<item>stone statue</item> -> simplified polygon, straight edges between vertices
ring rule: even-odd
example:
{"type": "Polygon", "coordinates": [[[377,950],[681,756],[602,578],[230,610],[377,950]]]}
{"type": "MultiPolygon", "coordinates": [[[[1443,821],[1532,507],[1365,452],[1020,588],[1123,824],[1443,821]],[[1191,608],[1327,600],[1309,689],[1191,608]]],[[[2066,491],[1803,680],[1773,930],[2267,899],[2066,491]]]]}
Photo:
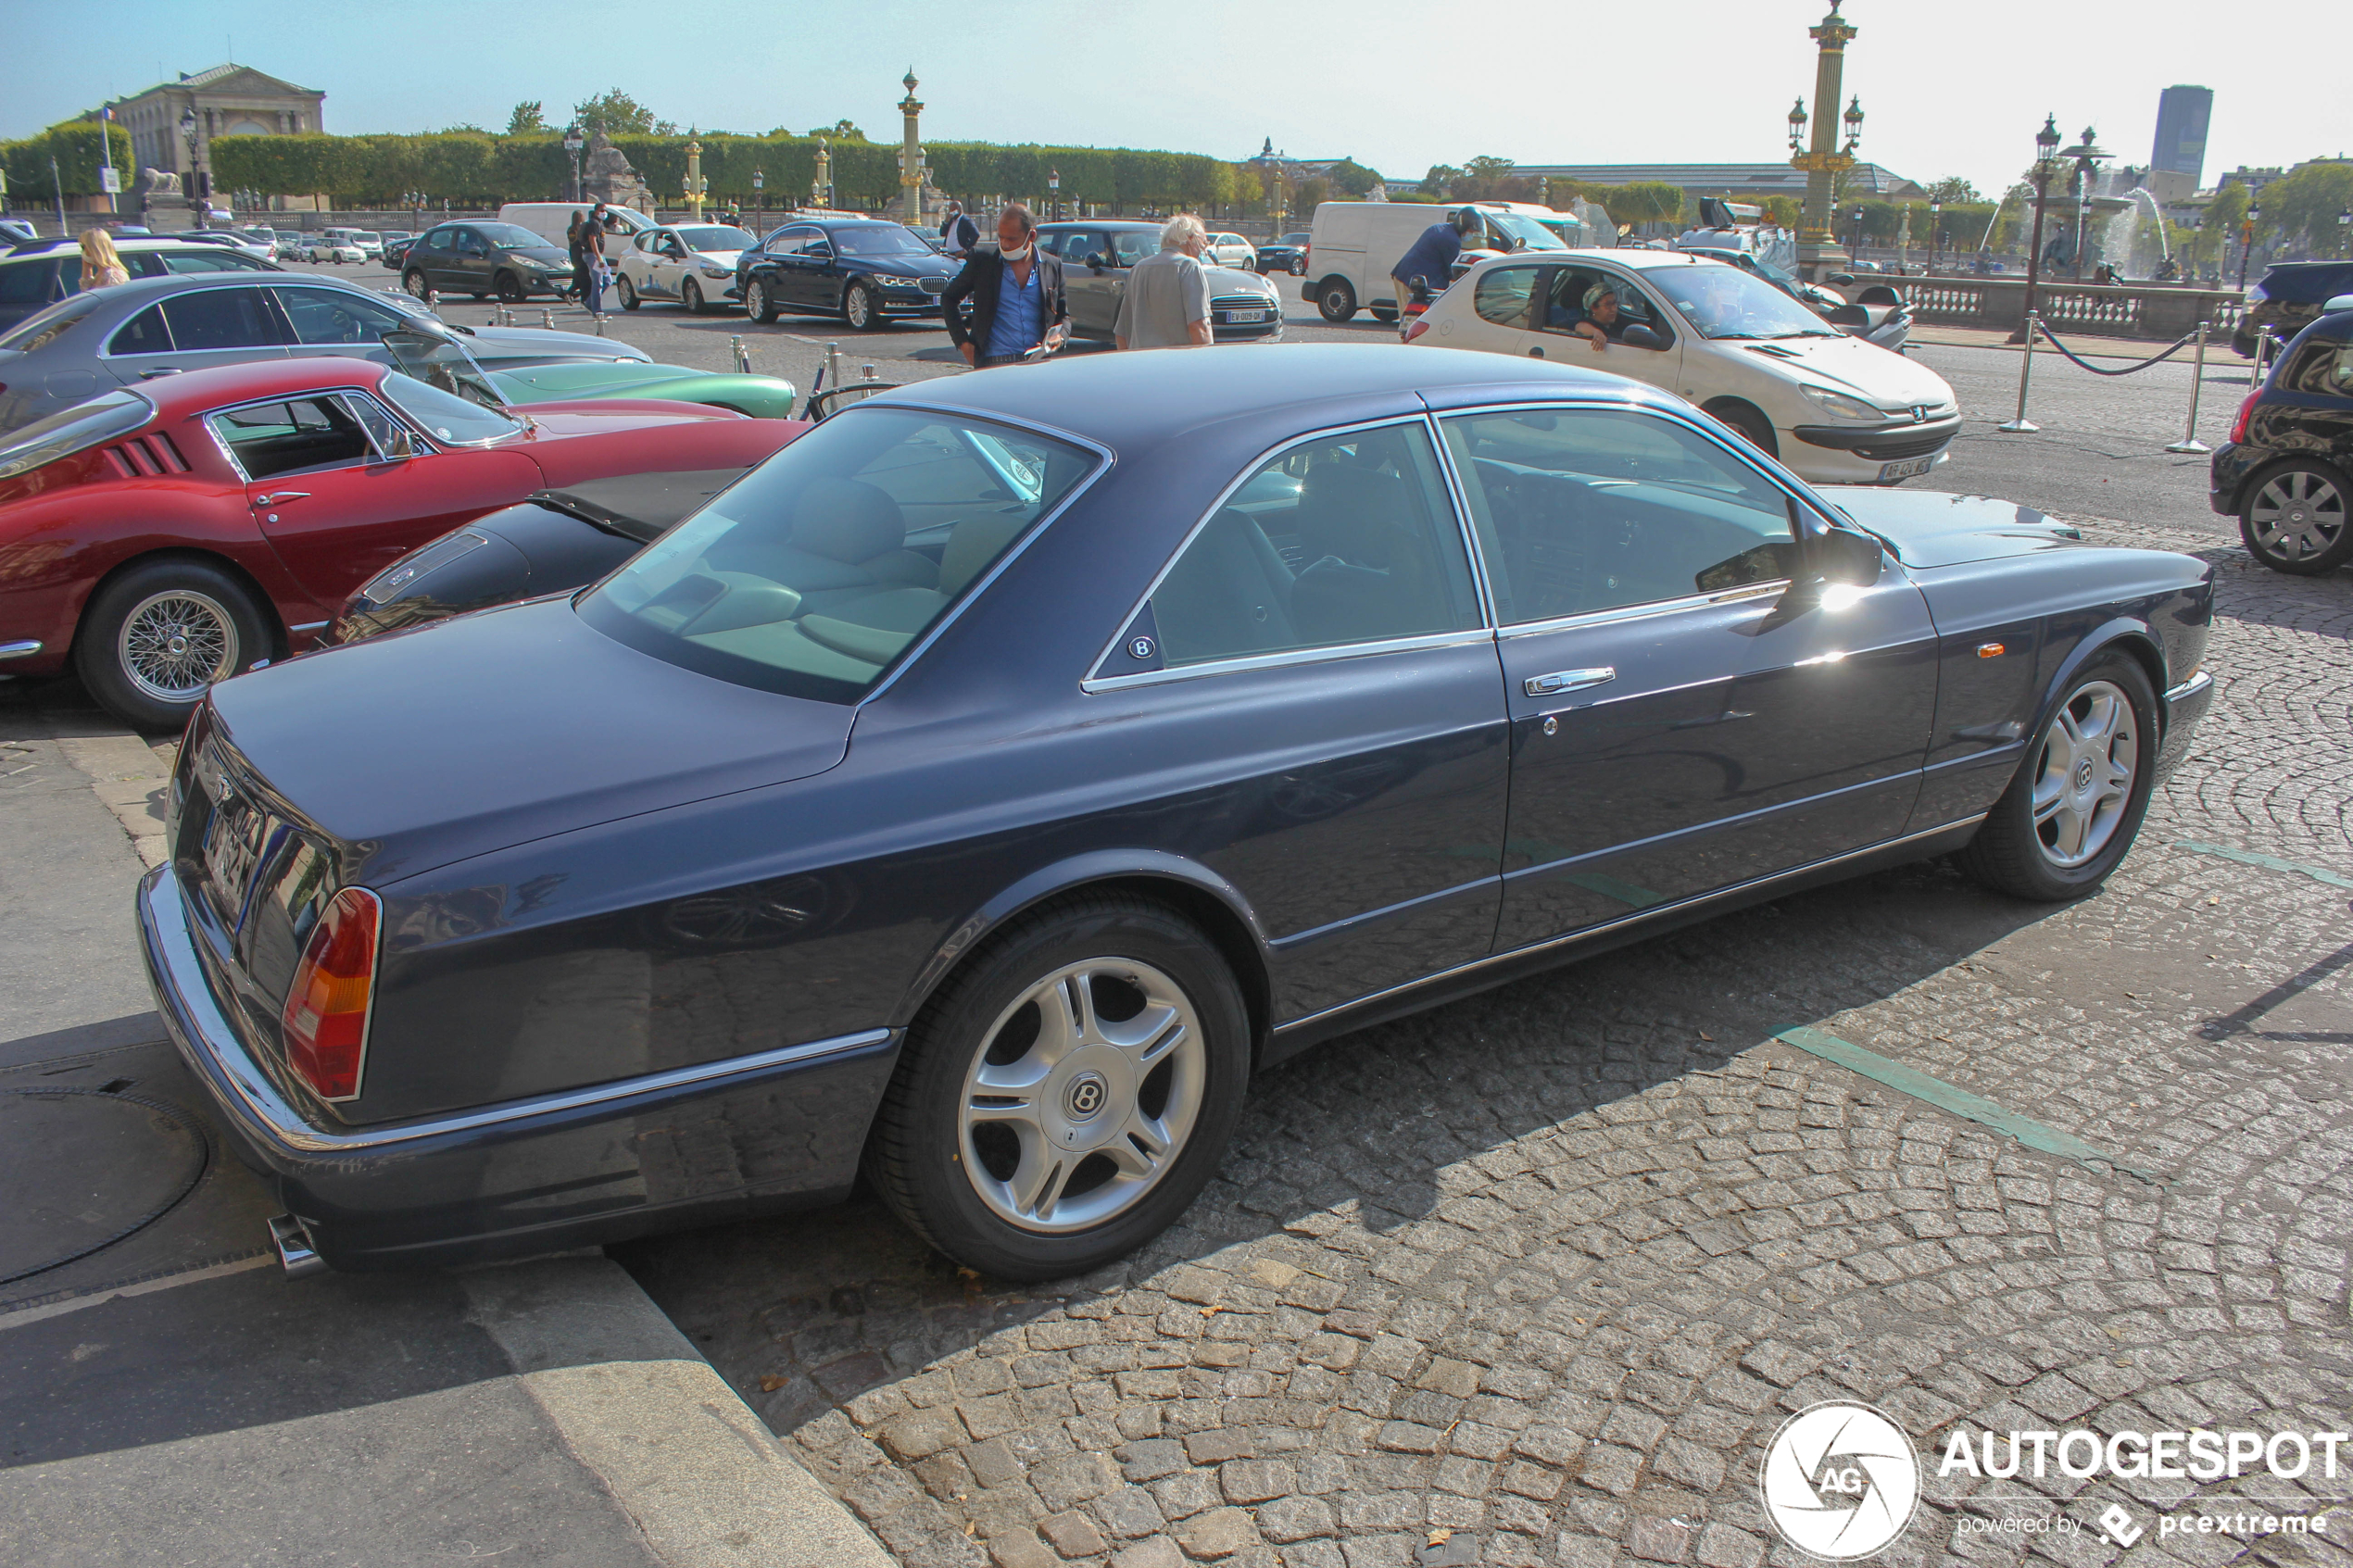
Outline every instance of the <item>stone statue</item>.
{"type": "Polygon", "coordinates": [[[600,129],[592,134],[583,170],[583,195],[585,202],[629,207],[650,214],[655,210],[655,197],[650,186],[635,171],[625,156],[600,129]]]}
{"type": "Polygon", "coordinates": [[[170,196],[177,197],[183,194],[180,177],[177,173],[154,168],[140,169],[132,189],[140,197],[170,196]]]}

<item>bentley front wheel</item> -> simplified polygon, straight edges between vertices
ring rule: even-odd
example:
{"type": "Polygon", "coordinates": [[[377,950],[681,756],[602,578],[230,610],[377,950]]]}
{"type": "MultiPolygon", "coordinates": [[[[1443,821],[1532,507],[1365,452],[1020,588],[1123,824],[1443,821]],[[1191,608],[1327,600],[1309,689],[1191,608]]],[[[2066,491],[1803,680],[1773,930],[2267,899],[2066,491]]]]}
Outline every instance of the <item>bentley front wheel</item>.
{"type": "Polygon", "coordinates": [[[959,1261],[1001,1279],[1034,1280],[1082,1273],[1123,1256],[1164,1230],[1199,1193],[1217,1167],[1239,1113],[1251,1055],[1247,1010],[1227,964],[1209,939],[1167,909],[1126,895],[1090,894],[1050,904],[1000,935],[925,1008],[912,1028],[869,1144],[869,1173],[886,1199],[916,1232],[959,1261]]]}
{"type": "Polygon", "coordinates": [[[2075,898],[2097,890],[2128,852],[2137,834],[2152,790],[2159,736],[2156,691],[2139,661],[2120,649],[2098,655],[2074,678],[2029,746],[2020,768],[1957,861],[1972,877],[2005,892],[2045,902],[2075,898]]]}

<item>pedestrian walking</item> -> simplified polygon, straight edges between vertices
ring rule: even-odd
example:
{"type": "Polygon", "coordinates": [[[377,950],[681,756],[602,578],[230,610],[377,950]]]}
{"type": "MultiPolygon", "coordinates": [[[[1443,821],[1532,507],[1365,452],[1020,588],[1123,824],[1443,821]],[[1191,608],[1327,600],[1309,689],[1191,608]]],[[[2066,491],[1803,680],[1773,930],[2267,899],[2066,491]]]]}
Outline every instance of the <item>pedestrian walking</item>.
{"type": "Polygon", "coordinates": [[[585,215],[579,209],[573,209],[566,232],[566,243],[572,267],[572,285],[568,296],[576,301],[585,300],[587,269],[582,244],[582,233],[585,224],[585,215]]]}
{"type": "Polygon", "coordinates": [[[84,292],[127,282],[129,275],[110,235],[104,228],[93,228],[82,232],[80,242],[82,264],[80,286],[84,292]]]}
{"type": "Polygon", "coordinates": [[[1477,224],[1466,208],[1450,214],[1446,220],[1429,226],[1392,268],[1391,276],[1401,325],[1412,300],[1412,282],[1418,278],[1426,282],[1433,298],[1451,283],[1452,267],[1462,252],[1462,240],[1477,224]]]}
{"type": "Polygon", "coordinates": [[[607,230],[607,205],[600,201],[595,205],[581,231],[580,248],[586,269],[581,273],[587,310],[593,316],[602,315],[603,295],[612,277],[604,253],[607,230]]]}
{"type": "Polygon", "coordinates": [[[1209,276],[1200,258],[1207,246],[1207,232],[1200,218],[1185,212],[1171,219],[1162,227],[1160,253],[1138,263],[1130,271],[1114,326],[1114,339],[1120,350],[1212,345],[1213,341],[1209,276]]]}
{"type": "Polygon", "coordinates": [[[998,245],[975,246],[959,273],[942,294],[942,312],[950,335],[968,364],[977,368],[1012,364],[1058,350],[1068,336],[1068,316],[1061,262],[1036,245],[1034,219],[1026,207],[1015,202],[1003,208],[997,224],[998,245]],[[972,303],[969,323],[960,307],[967,298],[972,303]]]}
{"type": "Polygon", "coordinates": [[[945,254],[963,260],[979,242],[979,230],[974,220],[964,213],[960,202],[951,199],[948,206],[940,232],[945,254]]]}

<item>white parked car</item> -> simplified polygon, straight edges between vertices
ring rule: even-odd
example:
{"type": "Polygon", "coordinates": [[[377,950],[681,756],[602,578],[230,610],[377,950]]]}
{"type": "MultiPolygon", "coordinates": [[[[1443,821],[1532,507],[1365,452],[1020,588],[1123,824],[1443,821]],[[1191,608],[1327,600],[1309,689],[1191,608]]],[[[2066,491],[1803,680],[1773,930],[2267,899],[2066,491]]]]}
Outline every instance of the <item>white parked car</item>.
{"type": "Polygon", "coordinates": [[[1608,371],[1681,395],[1807,480],[1821,483],[1893,483],[1927,472],[1943,460],[1961,423],[1955,392],[1938,373],[1840,330],[1764,281],[1730,266],[1678,253],[1619,249],[1499,257],[1479,262],[1435,301],[1406,335],[1416,345],[1485,351],[1608,371]]]}
{"type": "Polygon", "coordinates": [[[301,259],[314,263],[324,262],[333,264],[364,263],[368,257],[353,236],[353,231],[331,229],[307,237],[302,248],[301,259]]]}
{"type": "Polygon", "coordinates": [[[649,228],[637,232],[616,255],[609,248],[609,258],[617,275],[615,284],[623,309],[635,310],[647,300],[675,300],[696,313],[739,298],[736,264],[742,251],[759,246],[759,239],[747,231],[728,225],[691,224],[649,228]]]}
{"type": "Polygon", "coordinates": [[[350,235],[351,240],[359,245],[366,260],[381,260],[383,238],[379,232],[353,231],[350,235]]]}
{"type": "Polygon", "coordinates": [[[1211,232],[1203,258],[1223,266],[1249,271],[1257,271],[1257,254],[1254,246],[1239,234],[1227,232],[1211,232]]]}

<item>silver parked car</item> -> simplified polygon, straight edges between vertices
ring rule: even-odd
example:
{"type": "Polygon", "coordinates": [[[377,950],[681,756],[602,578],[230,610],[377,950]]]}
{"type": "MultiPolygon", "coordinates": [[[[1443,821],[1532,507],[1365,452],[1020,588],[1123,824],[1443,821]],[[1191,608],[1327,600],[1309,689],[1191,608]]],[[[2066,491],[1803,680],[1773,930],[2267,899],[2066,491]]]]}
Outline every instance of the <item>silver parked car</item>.
{"type": "MultiPolygon", "coordinates": [[[[77,241],[48,237],[19,245],[0,257],[0,328],[4,328],[80,291],[82,262],[77,241]]],[[[116,246],[132,279],[170,276],[279,270],[272,262],[233,245],[171,236],[119,236],[116,246]]]]}
{"type": "Polygon", "coordinates": [[[612,339],[539,329],[459,326],[443,323],[421,304],[396,294],[370,290],[332,278],[276,271],[145,279],[70,297],[18,324],[0,339],[0,432],[16,429],[107,389],[188,370],[260,359],[339,354],[394,364],[382,334],[421,323],[462,335],[475,360],[493,370],[596,360],[648,361],[646,352],[612,339]]]}
{"type": "MultiPolygon", "coordinates": [[[[1073,332],[1077,335],[1103,339],[1113,337],[1129,268],[1159,251],[1162,224],[1130,220],[1049,222],[1038,227],[1038,242],[1062,260],[1073,332]]],[[[1281,336],[1284,307],[1273,282],[1256,273],[1217,264],[1205,256],[1202,260],[1210,274],[1213,335],[1216,341],[1272,341],[1281,336]]]]}

